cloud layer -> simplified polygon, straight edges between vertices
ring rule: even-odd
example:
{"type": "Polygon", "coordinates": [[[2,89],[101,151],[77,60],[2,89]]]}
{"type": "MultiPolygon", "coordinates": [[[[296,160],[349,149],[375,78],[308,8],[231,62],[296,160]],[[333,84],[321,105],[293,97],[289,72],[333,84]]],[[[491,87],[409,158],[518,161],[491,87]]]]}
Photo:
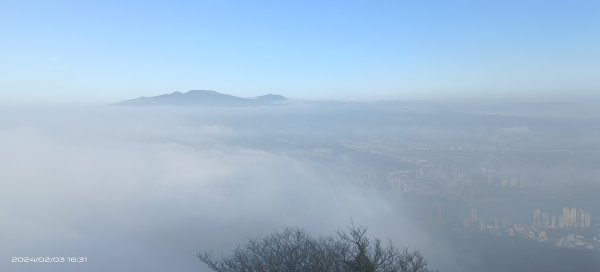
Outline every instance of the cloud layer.
{"type": "Polygon", "coordinates": [[[88,256],[88,264],[13,263],[2,261],[0,270],[9,271],[201,271],[206,268],[193,256],[203,249],[226,253],[248,237],[264,234],[286,225],[301,226],[314,233],[329,233],[354,221],[370,227],[372,234],[391,238],[411,246],[421,246],[427,238],[404,218],[401,206],[393,205],[376,191],[356,186],[345,169],[351,165],[328,165],[296,152],[280,152],[239,143],[250,137],[261,138],[264,131],[251,124],[237,128],[220,121],[218,111],[129,110],[112,108],[91,110],[74,109],[39,112],[18,111],[13,114],[19,118],[6,120],[0,128],[0,179],[2,186],[0,193],[0,241],[0,255],[4,261],[13,256],[88,256]]]}

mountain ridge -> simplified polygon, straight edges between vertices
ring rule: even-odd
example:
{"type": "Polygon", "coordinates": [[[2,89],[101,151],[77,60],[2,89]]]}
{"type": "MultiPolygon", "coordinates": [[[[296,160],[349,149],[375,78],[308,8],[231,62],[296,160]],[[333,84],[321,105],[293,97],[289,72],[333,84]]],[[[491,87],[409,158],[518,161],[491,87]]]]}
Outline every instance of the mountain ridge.
{"type": "Polygon", "coordinates": [[[121,101],[112,105],[123,106],[256,106],[275,105],[280,104],[288,100],[288,99],[281,95],[275,94],[268,94],[255,97],[245,98],[222,93],[212,90],[190,90],[186,92],[177,91],[169,93],[148,97],[144,96],[137,98],[121,101]]]}

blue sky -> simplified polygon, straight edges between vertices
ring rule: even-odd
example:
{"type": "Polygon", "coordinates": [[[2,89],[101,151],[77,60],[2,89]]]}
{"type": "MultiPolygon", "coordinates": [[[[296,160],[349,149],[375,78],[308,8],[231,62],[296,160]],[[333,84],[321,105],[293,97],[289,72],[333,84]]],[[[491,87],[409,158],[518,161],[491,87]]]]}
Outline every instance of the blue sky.
{"type": "Polygon", "coordinates": [[[195,89],[210,89],[241,96],[252,96],[267,93],[279,93],[290,97],[310,99],[411,99],[481,97],[485,98],[563,95],[570,93],[591,94],[600,90],[600,1],[511,1],[218,1],[0,1],[0,100],[7,102],[113,101],[140,96],[195,89]]]}

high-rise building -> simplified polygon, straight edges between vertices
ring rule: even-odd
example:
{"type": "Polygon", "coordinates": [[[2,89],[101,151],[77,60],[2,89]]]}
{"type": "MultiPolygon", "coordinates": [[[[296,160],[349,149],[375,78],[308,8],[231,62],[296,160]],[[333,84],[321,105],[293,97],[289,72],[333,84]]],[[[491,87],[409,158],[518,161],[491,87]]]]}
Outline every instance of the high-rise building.
{"type": "Polygon", "coordinates": [[[540,209],[533,210],[532,219],[532,226],[539,228],[558,228],[562,229],[575,228],[591,228],[591,214],[582,209],[577,209],[574,207],[563,207],[562,213],[557,215],[555,214],[551,214],[540,209]]]}
{"type": "Polygon", "coordinates": [[[471,208],[470,221],[473,222],[477,222],[478,220],[478,215],[477,210],[473,208],[472,210],[471,208]]]}
{"type": "Polygon", "coordinates": [[[540,227],[540,225],[541,213],[542,213],[540,209],[536,209],[533,211],[532,226],[535,227],[540,227]]]}
{"type": "Polygon", "coordinates": [[[586,228],[590,228],[591,226],[591,214],[589,213],[585,213],[584,226],[586,228]]]}

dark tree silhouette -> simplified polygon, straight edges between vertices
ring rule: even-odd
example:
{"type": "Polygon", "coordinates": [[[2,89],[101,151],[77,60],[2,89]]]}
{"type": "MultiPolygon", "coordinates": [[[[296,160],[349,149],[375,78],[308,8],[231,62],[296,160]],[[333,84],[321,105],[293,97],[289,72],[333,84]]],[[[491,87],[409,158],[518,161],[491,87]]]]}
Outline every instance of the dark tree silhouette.
{"type": "Polygon", "coordinates": [[[419,250],[398,249],[391,241],[385,244],[379,239],[366,236],[366,227],[359,227],[351,226],[348,231],[338,231],[337,235],[331,236],[312,237],[304,230],[297,228],[285,228],[260,239],[250,239],[246,244],[238,246],[231,255],[218,258],[214,258],[211,253],[202,253],[198,255],[199,259],[214,271],[221,272],[428,272],[427,262],[419,250]]]}

